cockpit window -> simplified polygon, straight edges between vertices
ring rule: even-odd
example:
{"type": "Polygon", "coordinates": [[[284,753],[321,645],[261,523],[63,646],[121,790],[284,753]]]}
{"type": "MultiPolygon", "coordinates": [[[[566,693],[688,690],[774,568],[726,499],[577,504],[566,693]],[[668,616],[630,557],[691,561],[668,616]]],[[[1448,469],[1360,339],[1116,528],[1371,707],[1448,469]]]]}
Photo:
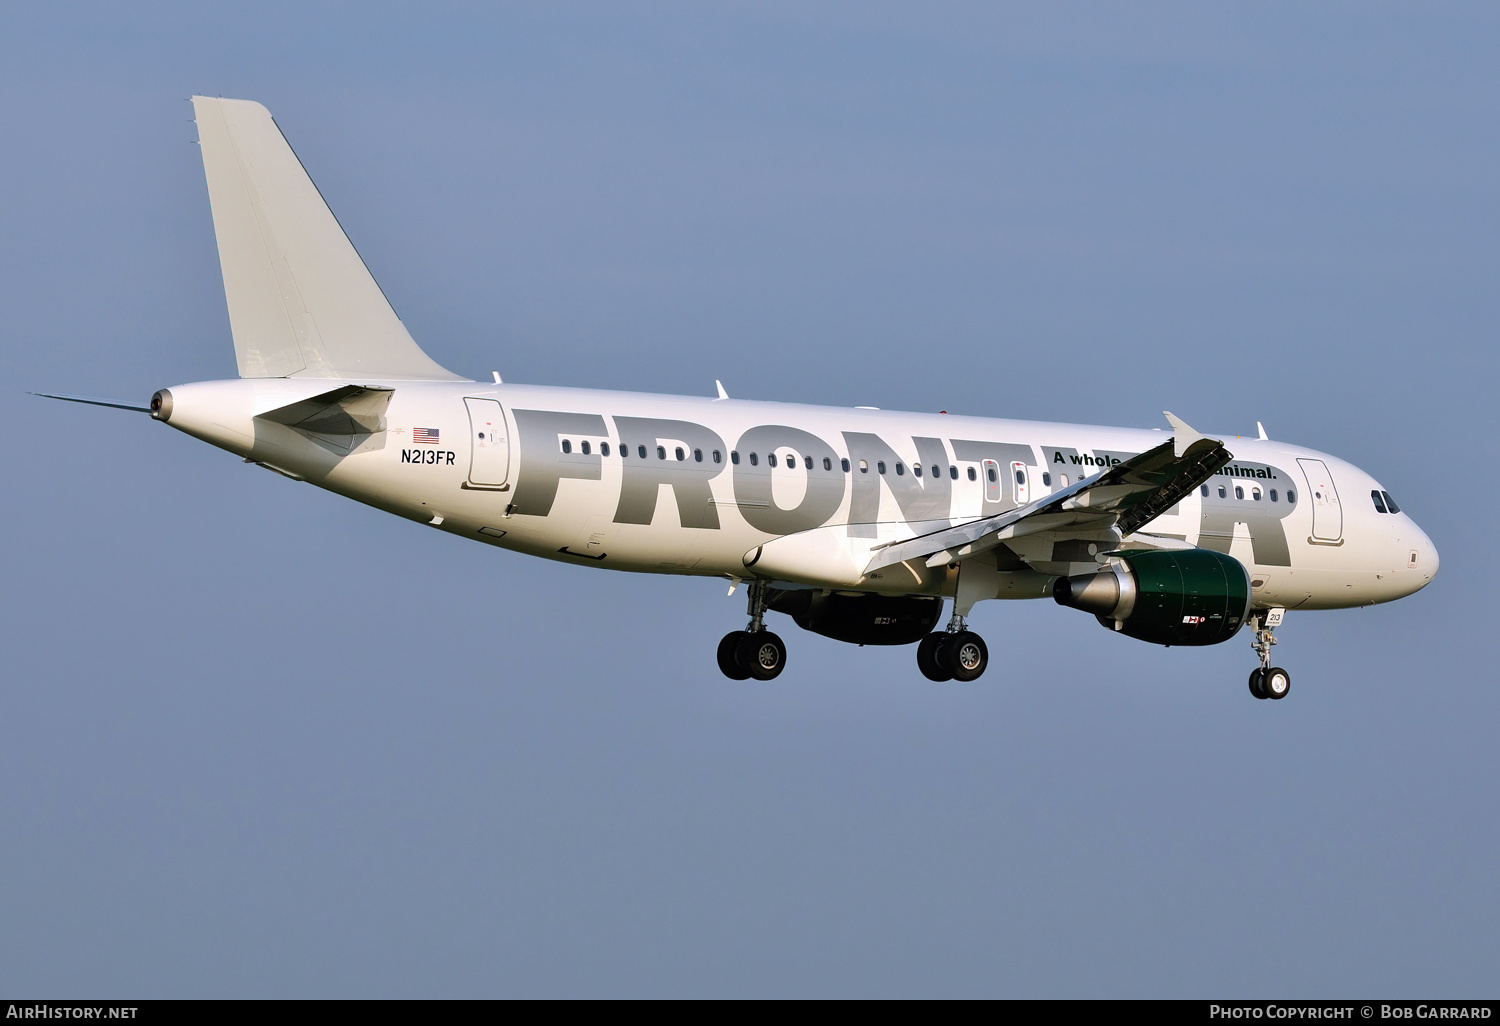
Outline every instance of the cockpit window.
{"type": "Polygon", "coordinates": [[[1390,513],[1394,514],[1402,512],[1394,500],[1388,491],[1382,491],[1381,494],[1390,513]]]}
{"type": "Polygon", "coordinates": [[[1381,491],[1376,490],[1372,490],[1370,494],[1376,511],[1383,514],[1387,513],[1387,509],[1382,499],[1381,491]]]}

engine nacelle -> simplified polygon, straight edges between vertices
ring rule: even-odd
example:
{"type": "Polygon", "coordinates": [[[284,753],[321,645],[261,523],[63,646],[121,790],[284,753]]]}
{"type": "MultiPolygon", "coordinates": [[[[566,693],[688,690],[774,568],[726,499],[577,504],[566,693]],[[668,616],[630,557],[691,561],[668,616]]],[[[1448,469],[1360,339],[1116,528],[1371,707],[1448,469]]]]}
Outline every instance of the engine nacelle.
{"type": "Polygon", "coordinates": [[[1057,579],[1053,595],[1059,604],[1092,612],[1104,626],[1140,640],[1163,645],[1212,645],[1228,640],[1238,632],[1249,614],[1250,584],[1244,565],[1229,555],[1204,549],[1133,552],[1102,572],[1057,579]]]}
{"type": "Polygon", "coordinates": [[[770,609],[790,615],[799,627],[839,641],[862,645],[902,645],[914,643],[933,630],[943,611],[943,599],[936,596],[897,596],[809,589],[784,590],[771,589],[766,603],[770,609]]]}

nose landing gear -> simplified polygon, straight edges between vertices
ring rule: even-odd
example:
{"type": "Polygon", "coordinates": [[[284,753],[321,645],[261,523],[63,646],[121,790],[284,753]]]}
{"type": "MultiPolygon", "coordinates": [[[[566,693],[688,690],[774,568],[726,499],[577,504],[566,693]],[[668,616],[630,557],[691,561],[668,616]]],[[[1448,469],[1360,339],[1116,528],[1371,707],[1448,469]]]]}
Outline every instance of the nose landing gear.
{"type": "Polygon", "coordinates": [[[765,608],[765,584],[757,581],[750,584],[747,610],[750,620],[746,630],[732,632],[724,636],[718,646],[717,658],[720,669],[729,679],[740,680],[751,678],[769,682],[781,673],[786,663],[786,646],[775,633],[765,629],[763,619],[765,608]]]}
{"type": "Polygon", "coordinates": [[[1273,635],[1274,628],[1280,625],[1284,610],[1280,608],[1252,612],[1252,618],[1255,631],[1252,648],[1261,659],[1261,667],[1251,672],[1248,683],[1250,692],[1257,699],[1282,699],[1289,693],[1291,682],[1290,674],[1285,669],[1270,666],[1270,650],[1277,642],[1273,635]]]}

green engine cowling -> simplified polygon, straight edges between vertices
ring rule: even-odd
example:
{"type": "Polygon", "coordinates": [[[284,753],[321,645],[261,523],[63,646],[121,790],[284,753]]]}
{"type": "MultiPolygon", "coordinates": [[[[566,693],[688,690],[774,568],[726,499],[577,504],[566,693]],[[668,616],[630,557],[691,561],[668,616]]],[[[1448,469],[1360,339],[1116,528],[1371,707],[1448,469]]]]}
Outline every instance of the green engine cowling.
{"type": "Polygon", "coordinates": [[[1094,613],[1103,625],[1139,640],[1162,645],[1212,645],[1228,640],[1242,627],[1249,613],[1250,585],[1245,566],[1229,555],[1203,549],[1173,551],[1144,551],[1121,555],[1116,563],[1098,573],[1059,578],[1054,584],[1054,599],[1060,604],[1094,613]]]}

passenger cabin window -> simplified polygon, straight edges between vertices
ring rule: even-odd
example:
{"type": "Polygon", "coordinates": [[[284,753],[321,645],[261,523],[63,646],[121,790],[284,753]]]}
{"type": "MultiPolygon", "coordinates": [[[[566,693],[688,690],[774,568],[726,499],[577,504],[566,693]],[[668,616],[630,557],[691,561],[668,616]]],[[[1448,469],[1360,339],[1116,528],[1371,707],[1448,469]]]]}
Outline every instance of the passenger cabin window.
{"type": "Polygon", "coordinates": [[[1235,499],[1243,500],[1244,496],[1244,492],[1243,487],[1237,485],[1235,488],[1235,499]]]}
{"type": "Polygon", "coordinates": [[[1201,486],[1200,491],[1202,496],[1207,497],[1209,494],[1209,486],[1205,484],[1201,486]]]}
{"type": "Polygon", "coordinates": [[[1251,492],[1252,500],[1257,502],[1261,500],[1262,494],[1261,489],[1257,486],[1252,486],[1251,492]]]}
{"type": "Polygon", "coordinates": [[[657,446],[657,454],[659,460],[666,460],[666,451],[664,446],[657,446]]]}
{"type": "Polygon", "coordinates": [[[1227,494],[1225,486],[1218,486],[1218,497],[1225,498],[1227,494]]]}
{"type": "Polygon", "coordinates": [[[740,462],[740,454],[736,451],[730,451],[730,460],[731,464],[738,465],[740,462]]]}
{"type": "Polygon", "coordinates": [[[1042,480],[1044,487],[1051,487],[1052,483],[1050,472],[1043,472],[1042,476],[1042,480]]]}
{"type": "Polygon", "coordinates": [[[904,476],[904,465],[900,462],[895,463],[895,469],[897,476],[904,476]]]}
{"type": "Polygon", "coordinates": [[[869,469],[867,461],[863,460],[859,460],[859,469],[861,473],[868,473],[868,469],[869,469]]]}
{"type": "Polygon", "coordinates": [[[638,454],[639,458],[643,459],[647,458],[647,453],[645,445],[638,445],[638,454]]]}
{"type": "Polygon", "coordinates": [[[1271,502],[1278,502],[1278,491],[1275,489],[1269,489],[1269,498],[1271,502]]]}
{"type": "Polygon", "coordinates": [[[567,439],[563,439],[561,443],[561,448],[563,453],[571,453],[572,449],[571,441],[567,439]]]}
{"type": "Polygon", "coordinates": [[[804,456],[804,466],[806,470],[810,470],[814,469],[814,464],[812,456],[804,456]]]}
{"type": "Polygon", "coordinates": [[[957,480],[959,476],[957,467],[950,465],[949,471],[951,480],[957,480]]]}
{"type": "Polygon", "coordinates": [[[850,472],[851,467],[849,459],[845,458],[841,458],[841,470],[846,473],[850,472]]]}
{"type": "Polygon", "coordinates": [[[1288,489],[1286,493],[1286,502],[1295,504],[1296,500],[1296,492],[1292,489],[1288,489]]]}
{"type": "Polygon", "coordinates": [[[712,450],[712,459],[715,464],[718,464],[722,462],[720,450],[712,450]]]}
{"type": "Polygon", "coordinates": [[[749,459],[750,465],[754,466],[758,465],[758,454],[754,452],[749,453],[749,459]]]}
{"type": "MultiPolygon", "coordinates": [[[[767,460],[768,466],[773,468],[778,465],[777,458],[774,452],[769,454],[768,455],[767,460]]],[[[752,455],[752,462],[754,457],[752,455]]]]}
{"type": "Polygon", "coordinates": [[[591,445],[589,441],[586,440],[581,442],[580,450],[582,454],[587,455],[591,453],[591,445]]]}
{"type": "Polygon", "coordinates": [[[1397,514],[1401,512],[1399,507],[1394,500],[1388,491],[1382,491],[1381,493],[1385,501],[1385,503],[1390,513],[1397,514]]]}
{"type": "Polygon", "coordinates": [[[932,477],[937,478],[941,477],[941,471],[939,465],[934,465],[931,467],[932,477]]]}
{"type": "Polygon", "coordinates": [[[602,456],[608,457],[610,454],[610,445],[607,441],[600,444],[600,452],[602,456]]]}
{"type": "Polygon", "coordinates": [[[923,476],[923,467],[919,464],[913,465],[912,471],[914,476],[920,478],[923,476]]]}
{"type": "Polygon", "coordinates": [[[695,462],[703,463],[703,453],[701,449],[694,449],[693,453],[695,462]]]}
{"type": "Polygon", "coordinates": [[[877,470],[879,474],[884,475],[886,472],[886,464],[882,461],[877,461],[877,470]]]}
{"type": "Polygon", "coordinates": [[[974,481],[977,480],[976,468],[972,467],[967,468],[967,476],[970,481],[974,481]]]}
{"type": "Polygon", "coordinates": [[[1376,490],[1372,490],[1370,494],[1375,508],[1378,513],[1385,514],[1387,510],[1382,499],[1380,491],[1376,490]]]}
{"type": "Polygon", "coordinates": [[[823,457],[823,467],[825,471],[832,471],[832,463],[831,458],[827,457],[823,457]]]}

